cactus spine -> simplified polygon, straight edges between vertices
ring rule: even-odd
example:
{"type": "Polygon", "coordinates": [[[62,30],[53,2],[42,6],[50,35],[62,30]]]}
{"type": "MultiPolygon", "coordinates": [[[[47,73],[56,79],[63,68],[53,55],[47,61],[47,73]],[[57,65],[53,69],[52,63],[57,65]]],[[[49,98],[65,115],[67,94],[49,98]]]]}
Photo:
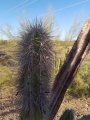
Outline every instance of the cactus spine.
{"type": "Polygon", "coordinates": [[[49,89],[49,82],[51,74],[52,66],[52,57],[53,59],[52,50],[52,45],[51,40],[50,33],[47,33],[47,27],[46,29],[42,22],[43,21],[38,21],[37,18],[33,24],[31,24],[29,23],[25,29],[21,33],[21,39],[22,39],[19,44],[19,51],[18,56],[19,54],[20,68],[20,88],[18,89],[22,90],[23,101],[23,105],[21,111],[21,120],[49,120],[50,118],[49,113],[49,109],[48,105],[49,101],[49,93],[48,95],[49,89]]]}

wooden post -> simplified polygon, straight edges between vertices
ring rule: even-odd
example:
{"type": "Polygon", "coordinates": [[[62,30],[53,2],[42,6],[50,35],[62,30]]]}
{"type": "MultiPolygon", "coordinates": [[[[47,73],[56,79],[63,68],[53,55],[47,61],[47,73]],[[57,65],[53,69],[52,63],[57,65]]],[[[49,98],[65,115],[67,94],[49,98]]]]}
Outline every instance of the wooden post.
{"type": "Polygon", "coordinates": [[[77,71],[80,66],[81,63],[85,57],[88,52],[90,48],[90,19],[89,17],[85,24],[80,33],[72,48],[65,61],[61,68],[56,76],[51,92],[50,97],[51,95],[50,100],[50,110],[51,120],[53,120],[55,116],[56,115],[59,108],[62,102],[66,91],[73,79],[76,74],[77,71]]]}

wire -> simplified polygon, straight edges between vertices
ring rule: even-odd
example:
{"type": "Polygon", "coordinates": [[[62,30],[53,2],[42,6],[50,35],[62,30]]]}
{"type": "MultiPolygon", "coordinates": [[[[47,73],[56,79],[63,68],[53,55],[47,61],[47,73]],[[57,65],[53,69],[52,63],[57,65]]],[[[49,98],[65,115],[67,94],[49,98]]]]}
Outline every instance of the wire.
{"type": "Polygon", "coordinates": [[[29,0],[25,0],[25,1],[12,8],[0,15],[1,16],[7,13],[21,5],[27,2],[29,0]]]}
{"type": "MultiPolygon", "coordinates": [[[[61,10],[69,8],[77,5],[82,4],[86,2],[90,1],[90,0],[87,0],[74,4],[68,6],[55,10],[54,11],[54,12],[61,11],[61,10]]],[[[46,13],[38,16],[39,17],[43,16],[46,15],[51,13],[46,13]]]]}
{"type": "MultiPolygon", "coordinates": [[[[14,11],[10,12],[10,11],[23,4],[28,1],[30,0],[27,0],[18,5],[12,8],[4,13],[0,15],[0,17],[4,15],[9,12],[9,14],[23,8],[37,1],[38,0],[35,0],[29,3],[24,6],[20,7],[22,8],[17,9],[14,11]]],[[[54,12],[61,11],[61,10],[69,8],[77,5],[82,4],[86,2],[90,1],[90,0],[87,0],[74,4],[68,6],[55,10],[54,11],[54,12]]],[[[36,17],[40,17],[51,13],[47,13],[43,14],[36,17]]]]}
{"type": "Polygon", "coordinates": [[[26,1],[22,3],[11,9],[4,13],[5,14],[0,15],[0,17],[5,15],[6,13],[10,14],[14,12],[27,6],[37,1],[38,0],[35,0],[23,6],[18,9],[17,9],[14,11],[10,12],[11,10],[21,5],[22,4],[23,4],[27,1],[29,0],[26,0],[26,1]]]}
{"type": "Polygon", "coordinates": [[[16,11],[25,7],[37,1],[38,0],[35,0],[31,2],[20,8],[16,10],[14,11],[16,11]]]}

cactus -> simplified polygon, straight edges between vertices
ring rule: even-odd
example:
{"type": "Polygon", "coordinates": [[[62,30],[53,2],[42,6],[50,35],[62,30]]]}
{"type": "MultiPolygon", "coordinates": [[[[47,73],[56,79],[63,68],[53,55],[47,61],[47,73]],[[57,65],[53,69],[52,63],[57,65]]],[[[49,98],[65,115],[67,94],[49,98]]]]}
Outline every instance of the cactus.
{"type": "Polygon", "coordinates": [[[19,82],[20,80],[19,86],[19,90],[21,90],[23,102],[22,107],[20,114],[21,116],[21,120],[48,120],[50,119],[49,112],[49,90],[49,85],[51,74],[53,60],[52,62],[53,57],[52,46],[52,45],[50,33],[47,33],[47,29],[43,23],[42,21],[38,21],[37,18],[34,23],[30,24],[29,22],[28,24],[25,28],[25,29],[21,31],[21,39],[22,39],[19,44],[19,50],[18,54],[20,65],[19,82]]]}
{"type": "Polygon", "coordinates": [[[54,76],[56,76],[56,75],[63,64],[69,52],[69,48],[65,48],[66,50],[63,57],[58,59],[55,53],[55,59],[54,72],[54,76]]]}
{"type": "Polygon", "coordinates": [[[74,120],[74,115],[73,110],[71,110],[67,109],[67,111],[66,109],[62,115],[59,120],[74,120]]]}

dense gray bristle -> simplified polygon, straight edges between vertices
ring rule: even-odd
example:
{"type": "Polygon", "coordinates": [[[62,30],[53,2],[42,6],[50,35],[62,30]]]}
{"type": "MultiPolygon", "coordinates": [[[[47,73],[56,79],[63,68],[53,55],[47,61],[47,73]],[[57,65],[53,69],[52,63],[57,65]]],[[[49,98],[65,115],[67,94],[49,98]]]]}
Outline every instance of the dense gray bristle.
{"type": "MultiPolygon", "coordinates": [[[[47,32],[47,28],[45,26],[42,21],[39,21],[36,19],[33,24],[31,24],[29,23],[21,33],[21,39],[22,39],[19,44],[19,49],[18,56],[20,64],[20,73],[19,77],[20,83],[20,90],[22,85],[23,104],[21,117],[23,113],[28,114],[26,115],[27,119],[28,120],[30,120],[29,119],[31,115],[35,105],[37,104],[38,108],[42,114],[42,119],[43,119],[46,113],[45,114],[46,107],[48,110],[48,100],[49,84],[51,76],[52,64],[53,57],[52,46],[51,38],[50,33],[47,32]]],[[[25,117],[24,115],[23,118],[25,117]]]]}

